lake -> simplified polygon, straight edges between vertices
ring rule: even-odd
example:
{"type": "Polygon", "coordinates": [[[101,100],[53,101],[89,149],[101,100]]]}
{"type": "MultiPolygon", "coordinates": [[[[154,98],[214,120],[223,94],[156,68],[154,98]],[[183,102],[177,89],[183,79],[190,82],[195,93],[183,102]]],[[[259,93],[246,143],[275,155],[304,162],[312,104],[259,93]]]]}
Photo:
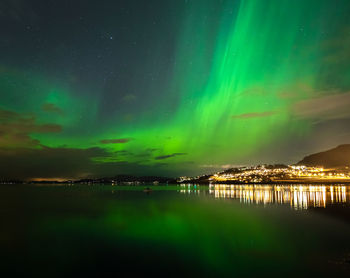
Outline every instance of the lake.
{"type": "Polygon", "coordinates": [[[134,276],[137,272],[141,276],[228,277],[350,277],[350,187],[343,185],[214,185],[207,186],[191,185],[149,185],[127,186],[94,185],[19,185],[0,185],[0,267],[3,277],[119,277],[134,276]]]}

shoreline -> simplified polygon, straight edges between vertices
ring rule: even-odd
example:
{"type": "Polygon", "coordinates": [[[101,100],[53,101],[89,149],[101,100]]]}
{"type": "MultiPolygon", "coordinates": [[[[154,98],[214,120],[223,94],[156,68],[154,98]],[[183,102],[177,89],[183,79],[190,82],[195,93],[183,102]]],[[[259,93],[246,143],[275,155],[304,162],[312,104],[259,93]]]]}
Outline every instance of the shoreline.
{"type": "Polygon", "coordinates": [[[212,185],[219,184],[236,185],[286,185],[301,184],[316,185],[327,184],[325,185],[338,184],[343,184],[350,185],[350,180],[344,181],[331,181],[327,180],[323,181],[316,181],[294,180],[292,181],[283,181],[263,182],[247,182],[249,183],[243,182],[222,181],[216,182],[196,182],[178,183],[181,184],[191,184],[212,185]]]}
{"type": "Polygon", "coordinates": [[[217,185],[275,185],[291,185],[295,184],[312,185],[333,185],[331,184],[340,185],[350,185],[350,180],[342,181],[337,180],[333,181],[328,180],[320,181],[290,180],[292,181],[284,181],[262,182],[246,182],[224,181],[213,182],[205,181],[193,181],[177,183],[177,182],[166,183],[140,182],[131,182],[109,183],[93,182],[89,183],[61,182],[7,182],[1,183],[0,185],[67,185],[71,186],[78,185],[85,185],[89,186],[94,185],[123,186],[152,186],[163,186],[170,185],[168,186],[181,185],[200,185],[204,186],[217,185]]]}

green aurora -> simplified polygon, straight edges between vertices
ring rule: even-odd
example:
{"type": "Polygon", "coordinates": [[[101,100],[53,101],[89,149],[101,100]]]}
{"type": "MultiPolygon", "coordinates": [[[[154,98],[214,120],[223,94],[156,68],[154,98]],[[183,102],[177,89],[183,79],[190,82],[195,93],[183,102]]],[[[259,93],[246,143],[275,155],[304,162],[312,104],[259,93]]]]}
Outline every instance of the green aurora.
{"type": "MultiPolygon", "coordinates": [[[[103,47],[102,56],[108,56],[105,64],[92,60],[90,54],[99,48],[88,33],[79,36],[79,30],[68,30],[62,41],[52,38],[42,39],[47,33],[36,31],[43,49],[32,52],[22,45],[12,48],[12,43],[23,43],[20,38],[21,30],[7,35],[8,39],[0,66],[0,140],[1,164],[16,165],[18,172],[22,170],[20,161],[34,163],[22,174],[25,178],[48,177],[77,177],[111,175],[124,173],[145,175],[152,174],[165,175],[194,174],[212,171],[230,165],[283,162],[291,163],[319,147],[333,146],[350,137],[349,132],[340,137],[335,134],[347,125],[350,81],[349,58],[350,28],[349,21],[350,3],[346,1],[312,0],[308,1],[266,0],[213,0],[189,1],[163,1],[154,13],[161,16],[155,29],[149,25],[142,26],[142,20],[149,22],[150,7],[144,11],[144,17],[128,31],[127,39],[134,37],[135,47],[127,52],[129,61],[122,67],[121,57],[105,54],[110,52],[123,54],[124,48],[120,50],[125,40],[114,38],[113,33],[122,21],[107,12],[107,7],[98,9],[96,13],[99,18],[97,28],[108,30],[99,37],[107,47],[103,47]],[[73,156],[77,157],[74,167],[70,165],[73,156]],[[65,162],[70,170],[64,168],[65,162]]],[[[65,19],[58,16],[52,26],[52,33],[60,31],[55,26],[65,19]]],[[[16,176],[5,167],[0,174],[5,177],[16,176]]],[[[138,6],[137,1],[130,1],[131,14],[138,6]]],[[[93,13],[89,5],[81,11],[87,13],[86,18],[93,13]]],[[[28,26],[35,26],[37,19],[28,19],[28,26]]],[[[2,21],[12,21],[10,17],[2,14],[2,21]]],[[[129,25],[135,17],[131,16],[124,24],[129,25]]],[[[32,10],[40,19],[40,13],[32,6],[32,10]]],[[[33,35],[27,35],[26,39],[31,40],[33,35]]]]}

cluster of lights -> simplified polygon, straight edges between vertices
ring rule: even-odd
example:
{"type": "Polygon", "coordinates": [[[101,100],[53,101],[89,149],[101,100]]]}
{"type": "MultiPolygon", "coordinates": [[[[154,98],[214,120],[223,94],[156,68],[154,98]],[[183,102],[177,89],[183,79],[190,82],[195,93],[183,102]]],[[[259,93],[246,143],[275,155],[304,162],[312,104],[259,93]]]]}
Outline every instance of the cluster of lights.
{"type": "Polygon", "coordinates": [[[306,180],[310,181],[319,179],[323,180],[327,179],[336,180],[343,180],[350,179],[350,173],[341,172],[336,170],[326,170],[320,167],[294,166],[280,167],[282,168],[274,167],[258,166],[254,167],[234,169],[237,171],[230,171],[220,172],[213,175],[209,178],[210,181],[215,182],[222,182],[231,181],[247,183],[279,182],[294,180],[298,181],[302,180],[306,180]]]}

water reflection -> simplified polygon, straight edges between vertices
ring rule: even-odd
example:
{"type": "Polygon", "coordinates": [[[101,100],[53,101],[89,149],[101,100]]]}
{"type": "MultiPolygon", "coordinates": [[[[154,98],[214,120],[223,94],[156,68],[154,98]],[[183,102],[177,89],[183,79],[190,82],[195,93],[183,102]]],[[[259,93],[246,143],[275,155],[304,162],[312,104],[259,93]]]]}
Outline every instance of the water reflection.
{"type": "MultiPolygon", "coordinates": [[[[214,196],[215,198],[232,199],[238,199],[241,203],[254,204],[288,204],[295,209],[307,209],[313,207],[325,207],[330,204],[343,203],[349,202],[350,198],[350,192],[346,186],[340,185],[260,185],[237,185],[215,184],[211,184],[209,187],[209,194],[214,196]]],[[[180,190],[181,193],[192,194],[200,194],[202,191],[195,187],[188,187],[180,190]]]]}

